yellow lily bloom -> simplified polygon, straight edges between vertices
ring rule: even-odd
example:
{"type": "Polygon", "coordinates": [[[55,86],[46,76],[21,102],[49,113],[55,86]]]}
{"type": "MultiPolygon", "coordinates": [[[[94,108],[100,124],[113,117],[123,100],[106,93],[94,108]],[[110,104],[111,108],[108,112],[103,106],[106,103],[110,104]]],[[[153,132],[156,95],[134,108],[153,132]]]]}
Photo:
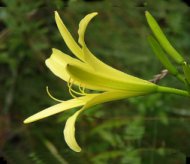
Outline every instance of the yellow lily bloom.
{"type": "MultiPolygon", "coordinates": [[[[64,130],[64,137],[66,142],[71,149],[77,152],[81,151],[80,147],[77,143],[75,137],[75,123],[76,119],[81,112],[90,107],[94,105],[110,101],[132,97],[144,95],[156,92],[158,87],[158,86],[150,82],[130,75],[115,69],[107,65],[94,56],[87,47],[84,40],[84,35],[88,24],[94,16],[98,15],[96,12],[89,14],[82,19],[80,23],[78,32],[79,36],[78,43],[74,40],[72,36],[62,21],[58,13],[55,11],[55,17],[56,23],[61,34],[66,44],[71,51],[77,58],[71,57],[56,49],[52,49],[52,54],[45,62],[47,66],[54,74],[68,83],[69,90],[74,99],[66,101],[62,101],[58,104],[43,110],[31,116],[24,121],[24,123],[30,123],[63,111],[68,110],[72,108],[82,106],[82,108],[69,117],[66,123],[64,130]],[[96,92],[93,93],[86,93],[85,88],[96,92]],[[71,87],[74,85],[79,87],[78,92],[71,87]]],[[[56,100],[61,101],[56,99],[51,96],[47,89],[49,96],[56,100]]]]}

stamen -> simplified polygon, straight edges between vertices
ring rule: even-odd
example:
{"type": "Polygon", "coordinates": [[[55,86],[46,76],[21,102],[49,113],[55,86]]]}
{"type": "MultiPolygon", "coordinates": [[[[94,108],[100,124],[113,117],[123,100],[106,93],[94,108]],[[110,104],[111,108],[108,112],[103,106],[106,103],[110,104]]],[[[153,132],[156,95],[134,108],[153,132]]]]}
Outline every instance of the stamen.
{"type": "Polygon", "coordinates": [[[86,92],[85,94],[83,87],[82,90],[80,85],[78,86],[79,90],[80,91],[77,91],[72,88],[74,81],[70,81],[73,79],[69,78],[67,85],[68,85],[70,95],[74,98],[77,98],[77,95],[84,96],[88,94],[86,92]]]}
{"type": "Polygon", "coordinates": [[[50,94],[49,89],[47,85],[46,87],[46,91],[49,96],[49,97],[58,102],[65,102],[62,100],[58,99],[51,95],[51,92],[50,94]]]}
{"type": "Polygon", "coordinates": [[[73,82],[71,82],[71,78],[70,77],[67,83],[67,87],[68,85],[70,95],[74,98],[76,98],[76,97],[72,92],[72,86],[73,82]]]}
{"type": "Polygon", "coordinates": [[[70,95],[74,98],[77,98],[72,92],[71,86],[70,88],[69,86],[69,91],[70,95]]]}
{"type": "Polygon", "coordinates": [[[85,93],[81,93],[77,91],[75,91],[74,88],[73,90],[71,86],[71,91],[76,94],[84,96],[85,95],[87,94],[85,93]]]}
{"type": "Polygon", "coordinates": [[[85,87],[82,87],[82,92],[85,93],[85,87]]]}
{"type": "Polygon", "coordinates": [[[78,87],[80,92],[84,94],[85,94],[84,89],[84,87],[81,87],[81,82],[79,86],[80,87],[78,87]]]}

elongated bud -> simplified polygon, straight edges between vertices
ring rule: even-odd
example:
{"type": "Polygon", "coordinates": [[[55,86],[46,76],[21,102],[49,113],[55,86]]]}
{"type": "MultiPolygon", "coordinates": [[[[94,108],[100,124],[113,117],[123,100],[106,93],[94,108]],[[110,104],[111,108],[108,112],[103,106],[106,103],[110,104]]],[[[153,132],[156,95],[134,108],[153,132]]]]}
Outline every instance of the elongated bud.
{"type": "Polygon", "coordinates": [[[158,42],[151,36],[149,36],[148,39],[149,43],[155,54],[160,61],[164,66],[171,74],[176,75],[178,74],[178,70],[176,68],[170,61],[163,50],[162,49],[158,42]]]}
{"type": "Polygon", "coordinates": [[[158,24],[152,15],[147,11],[146,10],[145,14],[148,24],[155,36],[158,41],[163,48],[168,54],[169,55],[179,64],[182,64],[184,61],[183,57],[181,56],[171,44],[168,40],[158,24]]]}

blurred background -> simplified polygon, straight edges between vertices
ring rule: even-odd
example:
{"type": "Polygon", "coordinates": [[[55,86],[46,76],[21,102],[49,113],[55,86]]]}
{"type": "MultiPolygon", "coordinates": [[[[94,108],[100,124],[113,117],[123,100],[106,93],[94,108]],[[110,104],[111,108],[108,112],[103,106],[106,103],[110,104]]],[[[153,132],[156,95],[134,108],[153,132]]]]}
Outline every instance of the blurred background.
{"type": "MultiPolygon", "coordinates": [[[[161,0],[157,1],[149,0],[79,0],[40,0],[36,1],[12,0],[2,0],[0,11],[0,159],[12,164],[50,164],[54,163],[71,164],[119,164],[181,164],[185,163],[186,156],[190,156],[190,103],[189,99],[175,95],[156,94],[144,97],[132,98],[99,105],[89,109],[80,116],[77,122],[76,135],[79,143],[83,149],[81,153],[76,153],[69,149],[63,138],[63,130],[66,120],[76,109],[58,114],[34,123],[24,125],[23,120],[29,116],[56,103],[47,95],[45,87],[48,86],[52,94],[57,98],[66,100],[71,98],[66,83],[52,74],[45,65],[45,60],[50,56],[52,47],[59,49],[68,54],[72,55],[66,46],[56,26],[54,19],[54,11],[57,10],[70,31],[77,40],[78,23],[88,13],[96,11],[100,14],[90,23],[85,37],[89,47],[94,54],[108,64],[127,73],[149,80],[164,69],[153,53],[146,39],[151,33],[144,15],[144,11],[149,10],[159,23],[173,45],[189,61],[190,43],[190,10],[187,3],[181,0],[161,0]]],[[[183,88],[182,84],[173,77],[169,75],[158,84],[172,87],[183,88]]]]}

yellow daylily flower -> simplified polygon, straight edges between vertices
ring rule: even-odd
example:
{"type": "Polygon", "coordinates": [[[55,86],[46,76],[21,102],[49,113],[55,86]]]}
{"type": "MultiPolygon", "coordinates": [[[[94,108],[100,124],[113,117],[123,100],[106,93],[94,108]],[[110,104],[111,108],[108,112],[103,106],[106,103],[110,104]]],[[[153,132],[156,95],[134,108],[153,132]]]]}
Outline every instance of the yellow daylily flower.
{"type": "Polygon", "coordinates": [[[28,123],[33,122],[69,109],[82,106],[82,108],[74,113],[66,122],[64,130],[64,137],[66,142],[71,149],[77,152],[81,151],[80,147],[76,141],[75,136],[75,123],[76,119],[81,112],[88,108],[97,104],[115,100],[138,96],[144,95],[152,93],[157,92],[158,86],[150,82],[130,75],[115,69],[109,66],[101,61],[93,55],[87,47],[84,38],[85,32],[88,24],[94,16],[98,15],[96,12],[89,14],[82,19],[80,23],[78,33],[79,35],[78,44],[74,39],[62,21],[58,13],[55,11],[55,17],[56,23],[61,34],[66,44],[71,51],[76,57],[76,59],[54,48],[52,51],[52,55],[45,62],[47,66],[54,74],[68,83],[69,91],[73,97],[71,100],[65,101],[58,100],[51,96],[48,90],[48,94],[54,99],[61,102],[58,104],[43,110],[31,116],[24,121],[24,123],[28,123]],[[85,89],[96,91],[93,93],[89,93],[85,92],[85,89]],[[73,89],[73,85],[77,86],[78,90],[73,89]]]}

